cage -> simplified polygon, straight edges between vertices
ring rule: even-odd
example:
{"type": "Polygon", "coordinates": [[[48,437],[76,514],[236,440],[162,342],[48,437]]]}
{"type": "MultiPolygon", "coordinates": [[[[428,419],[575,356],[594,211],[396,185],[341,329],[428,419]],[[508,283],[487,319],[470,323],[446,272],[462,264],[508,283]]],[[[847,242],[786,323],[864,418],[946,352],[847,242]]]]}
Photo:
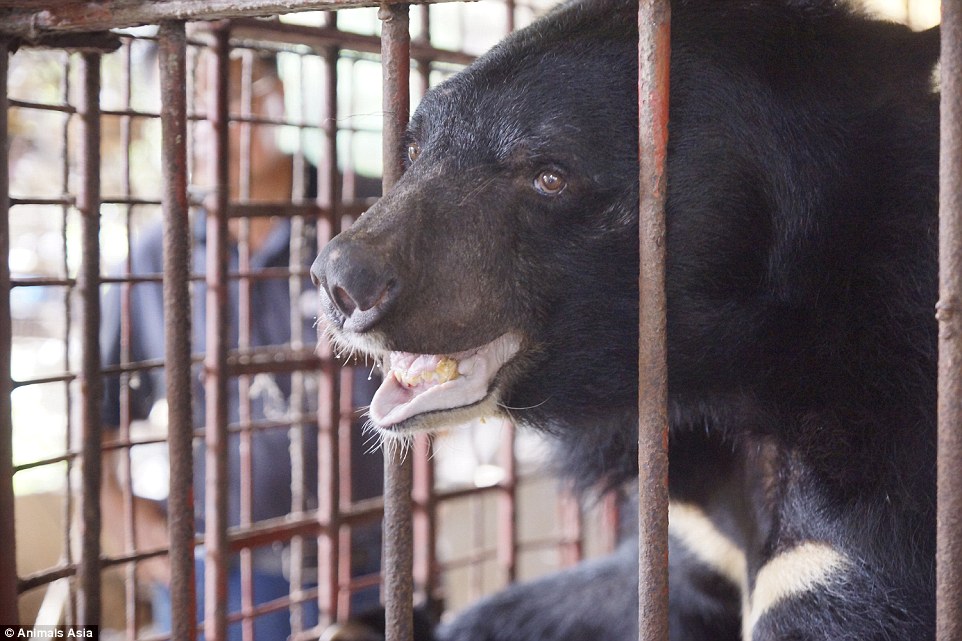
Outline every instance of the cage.
{"type": "MultiPolygon", "coordinates": [[[[194,638],[197,607],[206,638],[223,638],[232,625],[247,639],[255,639],[258,621],[280,614],[295,638],[312,638],[387,594],[389,633],[399,640],[410,635],[409,598],[453,608],[502,585],[613,547],[621,520],[618,495],[600,499],[591,517],[536,470],[540,447],[504,424],[493,441],[470,429],[431,456],[427,441],[386,469],[388,484],[360,467],[365,448],[356,411],[373,371],[326,346],[315,352],[308,266],[317,245],[347,226],[398,173],[378,153],[398,135],[410,105],[432,84],[466,64],[505,33],[525,24],[553,1],[485,0],[479,3],[427,2],[408,6],[359,0],[118,2],[107,6],[66,0],[54,3],[0,2],[0,142],[0,292],[0,370],[0,451],[0,623],[97,623],[116,638],[194,638]],[[258,497],[253,479],[273,466],[259,458],[264,438],[285,452],[290,474],[258,497]],[[158,312],[163,303],[162,350],[144,354],[139,317],[158,312]],[[278,191],[257,176],[265,147],[285,158],[278,191]],[[144,534],[159,500],[170,518],[171,538],[155,541],[144,534]],[[152,571],[169,558],[169,600],[146,594],[152,571]],[[256,576],[266,568],[283,577],[283,588],[271,599],[255,593],[256,576]],[[379,523],[386,507],[392,569],[381,584],[379,523]],[[271,308],[286,328],[279,336],[259,336],[258,315],[271,308]],[[112,359],[103,357],[104,310],[116,321],[112,359]],[[173,611],[170,631],[149,628],[152,607],[173,611]],[[151,240],[155,262],[139,265],[133,248],[151,240]],[[195,460],[204,468],[206,495],[194,494],[195,460]],[[102,508],[100,495],[116,483],[116,511],[102,508]],[[116,416],[105,417],[102,396],[111,396],[116,416]],[[264,242],[276,251],[264,264],[264,242]]],[[[947,301],[956,293],[952,221],[958,217],[958,118],[959,2],[943,0],[943,226],[947,301]]],[[[946,516],[940,568],[959,568],[957,522],[958,475],[946,474],[939,506],[946,516]]],[[[665,509],[647,527],[648,586],[664,575],[665,509]]],[[[958,372],[948,365],[940,378],[946,405],[941,428],[946,439],[957,438],[958,372]]],[[[958,580],[946,579],[938,597],[946,631],[962,626],[958,580]]],[[[652,639],[666,637],[665,601],[653,590],[644,601],[652,639]]],[[[647,420],[651,456],[659,458],[664,401],[655,396],[647,420]]],[[[899,2],[883,8],[919,25],[933,19],[917,3],[899,2]]],[[[642,2],[642,24],[654,24],[665,3],[642,2]]],[[[668,43],[643,30],[642,46],[666,56],[668,43]]],[[[939,469],[958,470],[960,447],[948,446],[939,469]]],[[[665,123],[642,120],[643,135],[653,137],[665,123]]],[[[664,343],[653,345],[652,359],[663,358],[664,343]]],[[[642,482],[642,500],[656,492],[642,482]]],[[[959,349],[947,334],[945,350],[959,349]]]]}

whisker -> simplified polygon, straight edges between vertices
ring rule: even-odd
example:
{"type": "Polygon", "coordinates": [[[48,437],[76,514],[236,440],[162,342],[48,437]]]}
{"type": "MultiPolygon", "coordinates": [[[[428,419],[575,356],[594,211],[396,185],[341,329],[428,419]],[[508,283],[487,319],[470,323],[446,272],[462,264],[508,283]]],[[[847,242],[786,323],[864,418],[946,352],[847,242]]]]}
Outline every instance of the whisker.
{"type": "Polygon", "coordinates": [[[549,401],[551,397],[547,397],[542,401],[536,404],[528,406],[522,407],[514,407],[498,402],[497,406],[507,410],[517,411],[521,411],[533,409],[537,408],[543,405],[549,401]]]}

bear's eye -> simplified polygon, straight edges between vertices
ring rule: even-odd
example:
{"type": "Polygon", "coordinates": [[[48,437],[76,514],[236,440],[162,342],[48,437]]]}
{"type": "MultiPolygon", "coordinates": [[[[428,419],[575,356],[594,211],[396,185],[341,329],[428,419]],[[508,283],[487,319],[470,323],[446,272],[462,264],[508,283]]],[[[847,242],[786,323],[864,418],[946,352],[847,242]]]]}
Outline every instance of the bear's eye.
{"type": "Polygon", "coordinates": [[[408,159],[412,162],[417,160],[421,153],[421,149],[417,142],[410,142],[407,147],[407,153],[408,159]]]}
{"type": "Polygon", "coordinates": [[[534,186],[536,190],[545,195],[552,196],[561,193],[565,188],[567,183],[562,175],[557,170],[544,170],[538,174],[534,182],[534,186]]]}

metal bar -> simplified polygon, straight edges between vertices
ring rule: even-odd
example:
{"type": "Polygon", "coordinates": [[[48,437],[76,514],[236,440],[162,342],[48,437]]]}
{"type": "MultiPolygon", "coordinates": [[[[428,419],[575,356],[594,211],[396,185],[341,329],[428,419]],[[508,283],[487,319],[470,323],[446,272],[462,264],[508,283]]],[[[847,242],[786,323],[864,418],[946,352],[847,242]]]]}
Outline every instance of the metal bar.
{"type": "MultiPolygon", "coordinates": [[[[75,507],[74,472],[74,460],[66,460],[64,499],[62,511],[62,557],[67,564],[74,564],[75,554],[71,533],[75,507]]],[[[70,137],[71,121],[75,119],[72,114],[66,114],[63,119],[63,125],[61,131],[61,142],[60,185],[62,193],[69,193],[71,171],[70,162],[70,137]]],[[[71,385],[63,385],[64,394],[65,420],[64,449],[68,451],[75,447],[73,439],[75,419],[74,400],[71,385]]],[[[60,208],[61,217],[60,238],[63,248],[61,268],[64,275],[69,275],[71,260],[68,241],[68,226],[72,205],[63,204],[60,208]]],[[[71,345],[73,340],[73,284],[63,291],[63,318],[64,324],[63,345],[71,345]]],[[[72,58],[66,51],[63,55],[64,70],[61,79],[60,95],[64,105],[70,101],[71,92],[72,58]]],[[[65,622],[71,624],[76,622],[76,592],[71,588],[68,593],[65,622]]],[[[63,354],[63,367],[66,372],[73,371],[73,360],[69,349],[64,349],[63,354]]]]}
{"type": "MultiPolygon", "coordinates": [[[[435,491],[436,461],[431,455],[431,444],[426,435],[419,435],[416,439],[413,451],[414,460],[413,481],[413,497],[415,510],[413,518],[413,529],[414,550],[413,571],[415,583],[419,591],[421,601],[431,603],[440,597],[440,573],[437,564],[437,548],[438,526],[437,504],[435,491]]],[[[412,57],[416,47],[430,47],[431,38],[430,21],[430,5],[423,5],[420,12],[420,22],[421,32],[417,42],[411,42],[412,57]]],[[[430,86],[431,62],[425,58],[417,61],[418,96],[423,98],[430,86]]]]}
{"type": "Polygon", "coordinates": [[[941,104],[940,183],[940,297],[936,316],[939,322],[938,450],[937,565],[937,641],[953,641],[962,638],[962,76],[962,0],[942,0],[941,43],[941,104]]]}
{"type": "Polygon", "coordinates": [[[500,485],[506,490],[498,496],[498,559],[508,583],[514,583],[517,579],[518,549],[517,474],[517,459],[515,455],[515,445],[516,437],[515,426],[509,421],[503,421],[502,431],[501,455],[505,476],[500,485]]]}
{"type": "MultiPolygon", "coordinates": [[[[383,596],[385,601],[386,641],[411,641],[413,637],[413,544],[411,499],[413,479],[413,456],[406,456],[400,447],[385,447],[384,486],[385,509],[382,565],[384,578],[383,596]]],[[[384,127],[382,143],[383,165],[383,189],[385,194],[400,178],[404,170],[400,152],[409,115],[410,38],[408,5],[392,5],[382,4],[377,16],[382,20],[382,56],[384,127]]]]}
{"type": "MultiPolygon", "coordinates": [[[[289,406],[292,420],[288,431],[291,474],[291,514],[301,515],[306,508],[305,429],[304,422],[298,418],[305,409],[307,375],[299,369],[291,373],[291,390],[289,398],[289,406]]],[[[292,272],[288,279],[290,346],[293,352],[304,348],[304,325],[301,310],[299,306],[304,288],[303,278],[295,274],[305,262],[308,251],[305,240],[304,217],[296,216],[291,219],[288,268],[292,272]]],[[[305,543],[303,537],[292,537],[290,545],[289,594],[292,600],[303,592],[305,543]]],[[[303,200],[305,195],[306,164],[303,153],[304,141],[302,128],[298,133],[299,139],[293,160],[293,172],[291,188],[291,200],[303,200]]],[[[296,638],[304,629],[304,616],[303,599],[293,602],[289,612],[291,636],[296,638]]],[[[302,90],[304,82],[304,56],[298,56],[298,82],[302,90]]],[[[306,91],[299,90],[299,112],[302,116],[307,112],[306,91]]]]}
{"type": "Polygon", "coordinates": [[[109,53],[117,50],[121,45],[121,40],[117,35],[107,32],[97,32],[93,33],[54,33],[44,34],[30,40],[26,45],[31,47],[40,48],[69,50],[77,52],[98,53],[109,53]]]}
{"type": "MultiPolygon", "coordinates": [[[[322,529],[317,541],[318,557],[318,606],[321,626],[333,622],[337,614],[339,597],[340,549],[338,534],[342,518],[341,511],[340,467],[342,460],[340,449],[340,415],[341,395],[339,370],[334,361],[334,354],[328,341],[321,341],[319,354],[321,358],[318,386],[318,473],[317,477],[318,523],[322,529]]],[[[338,49],[332,46],[325,50],[323,56],[324,84],[320,118],[324,131],[324,151],[319,160],[316,172],[318,206],[326,214],[317,219],[317,238],[319,245],[331,239],[338,231],[339,213],[337,151],[337,115],[338,49]]],[[[336,13],[325,14],[326,28],[336,29],[336,13]]]]}
{"type": "Polygon", "coordinates": [[[562,539],[559,543],[559,549],[562,566],[568,566],[573,565],[583,560],[584,554],[584,538],[583,517],[580,503],[577,497],[566,491],[559,501],[558,510],[561,527],[563,533],[562,539]]]}
{"type": "MultiPolygon", "coordinates": [[[[132,553],[136,548],[135,502],[133,492],[133,473],[129,448],[123,448],[120,457],[120,473],[123,510],[123,541],[125,553],[132,553]]],[[[126,636],[129,641],[135,640],[137,626],[137,578],[135,564],[127,564],[124,569],[126,636]]],[[[131,325],[132,287],[126,282],[121,285],[120,363],[125,364],[131,360],[131,347],[132,329],[131,325]]],[[[124,197],[131,197],[130,165],[131,118],[123,115],[120,120],[122,180],[122,189],[124,197]]],[[[129,378],[125,373],[120,379],[120,416],[119,435],[122,440],[129,440],[131,420],[131,388],[129,378]]],[[[122,86],[123,104],[128,109],[131,103],[131,46],[129,40],[123,42],[122,86]]],[[[129,246],[132,233],[132,206],[126,205],[125,210],[125,234],[129,246]]],[[[129,274],[132,270],[133,257],[127,252],[125,273],[129,274]]],[[[105,470],[105,474],[111,474],[114,470],[105,470]]],[[[110,464],[110,458],[105,463],[110,464]]]]}
{"type": "Polygon", "coordinates": [[[11,394],[13,389],[10,374],[11,360],[12,326],[10,301],[11,279],[8,259],[10,244],[9,215],[9,178],[7,88],[9,58],[7,41],[0,38],[0,143],[0,229],[0,256],[4,257],[0,262],[0,539],[4,548],[0,554],[0,621],[18,624],[16,548],[15,531],[15,500],[13,486],[12,418],[11,394]]]}
{"type": "Polygon", "coordinates": [[[670,38],[670,8],[668,0],[639,0],[639,39],[638,57],[639,135],[640,257],[639,374],[639,452],[639,641],[664,641],[668,639],[668,450],[666,308],[664,284],[665,262],[665,222],[666,172],[670,38]]]}
{"type": "MultiPolygon", "coordinates": [[[[249,528],[251,523],[253,496],[252,434],[248,427],[240,431],[238,442],[239,454],[239,524],[242,529],[249,528]]],[[[238,154],[237,193],[241,201],[249,201],[251,194],[251,124],[247,122],[234,122],[239,129],[238,154]]],[[[241,278],[238,283],[237,294],[237,314],[238,348],[249,349],[251,344],[251,278],[241,278]]],[[[253,591],[253,558],[251,549],[247,547],[240,550],[240,587],[242,612],[248,612],[254,608],[253,591]]],[[[240,94],[241,115],[244,119],[251,117],[253,59],[251,50],[244,50],[241,55],[240,94]]],[[[237,240],[238,272],[251,272],[250,218],[239,219],[239,232],[237,240]]],[[[250,377],[246,374],[238,377],[239,408],[237,408],[241,424],[249,425],[251,421],[250,377]]],[[[243,641],[253,641],[253,619],[244,616],[241,620],[241,635],[243,641]]]]}
{"type": "Polygon", "coordinates": [[[229,258],[229,236],[227,212],[230,173],[228,108],[230,99],[229,86],[229,31],[225,25],[215,29],[211,72],[209,76],[213,79],[209,104],[213,105],[210,124],[214,132],[215,143],[211,159],[215,190],[207,216],[206,342],[205,373],[206,458],[205,531],[205,603],[204,632],[207,640],[216,641],[226,639],[227,621],[229,549],[227,540],[229,471],[228,466],[228,382],[227,361],[229,329],[229,285],[227,277],[229,258]]]}
{"type": "MultiPolygon", "coordinates": [[[[330,208],[320,206],[316,203],[283,203],[231,203],[228,214],[231,218],[274,217],[292,217],[305,216],[316,217],[332,215],[330,208]]],[[[355,217],[367,210],[367,203],[359,202],[357,203],[346,203],[338,207],[341,212],[355,217]]]]}
{"type": "Polygon", "coordinates": [[[100,491],[101,487],[101,403],[103,384],[100,363],[99,331],[100,327],[99,272],[100,268],[99,224],[100,212],[100,125],[99,104],[101,55],[86,52],[82,57],[81,162],[81,188],[78,198],[78,207],[82,220],[82,258],[77,280],[81,301],[81,330],[82,358],[79,380],[81,387],[81,440],[82,466],[79,533],[81,538],[81,556],[78,567],[79,590],[78,609],[78,623],[85,625],[100,624],[101,612],[100,539],[101,529],[100,491]]]}
{"type": "MultiPolygon", "coordinates": [[[[279,22],[248,19],[240,19],[232,22],[232,33],[239,38],[263,38],[275,43],[279,42],[287,44],[308,46],[317,51],[321,52],[332,46],[358,52],[379,54],[381,50],[381,41],[379,37],[342,31],[335,28],[306,26],[279,22]]],[[[441,62],[459,65],[467,65],[475,60],[475,56],[458,51],[440,49],[432,46],[426,41],[418,40],[411,43],[411,58],[416,60],[441,62]]],[[[430,5],[424,4],[425,9],[430,5]]]]}
{"type": "Polygon", "coordinates": [[[57,111],[67,113],[76,113],[76,107],[69,104],[58,104],[40,103],[17,99],[8,99],[8,108],[21,108],[34,110],[53,111],[57,111]]]}
{"type": "Polygon", "coordinates": [[[420,435],[416,438],[412,453],[414,460],[413,483],[413,496],[415,511],[413,520],[415,548],[413,566],[414,580],[422,597],[421,601],[431,601],[439,596],[439,574],[437,566],[437,504],[434,490],[435,482],[435,467],[429,440],[425,435],[420,435]]]}
{"type": "MultiPolygon", "coordinates": [[[[349,505],[353,499],[353,488],[350,480],[354,478],[353,473],[352,448],[353,436],[353,367],[344,365],[340,370],[340,398],[337,443],[339,450],[339,465],[336,473],[347,482],[340,483],[339,506],[349,505]]],[[[337,608],[336,617],[338,621],[346,620],[350,615],[350,590],[346,587],[350,584],[353,561],[353,550],[352,543],[353,529],[351,524],[342,520],[337,533],[337,544],[340,548],[337,570],[337,608]]],[[[330,180],[338,179],[335,174],[330,180]]],[[[333,134],[338,133],[335,127],[333,134]]]]}
{"type": "Polygon", "coordinates": [[[186,34],[183,22],[163,22],[159,28],[158,55],[162,102],[161,108],[164,235],[164,307],[165,329],[166,393],[168,401],[168,436],[170,473],[168,506],[171,582],[171,636],[175,639],[195,639],[197,625],[194,562],[194,542],[196,529],[194,517],[193,482],[194,465],[191,366],[191,328],[189,278],[189,237],[187,178],[186,34]]]}
{"type": "MultiPolygon", "coordinates": [[[[172,0],[164,2],[144,2],[140,0],[114,0],[106,11],[101,5],[82,2],[65,4],[40,10],[9,9],[0,11],[0,23],[3,33],[20,37],[28,42],[41,40],[47,33],[78,31],[98,31],[158,23],[164,20],[177,19],[189,21],[249,17],[315,10],[333,10],[357,7],[378,7],[383,4],[375,0],[249,0],[242,4],[234,0],[172,0]]],[[[414,0],[413,4],[448,2],[457,0],[414,0]]]]}

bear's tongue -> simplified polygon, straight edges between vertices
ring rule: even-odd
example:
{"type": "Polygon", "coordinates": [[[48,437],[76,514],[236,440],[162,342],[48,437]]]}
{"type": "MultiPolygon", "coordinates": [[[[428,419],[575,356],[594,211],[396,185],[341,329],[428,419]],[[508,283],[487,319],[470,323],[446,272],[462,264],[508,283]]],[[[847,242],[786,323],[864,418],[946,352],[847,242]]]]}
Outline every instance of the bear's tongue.
{"type": "Polygon", "coordinates": [[[448,410],[472,405],[482,400],[488,395],[492,381],[500,369],[518,350],[520,342],[515,334],[506,333],[493,341],[475,349],[449,355],[425,355],[402,352],[392,352],[389,357],[389,368],[382,383],[372,399],[369,417],[378,428],[391,428],[412,417],[428,412],[448,410]]]}

